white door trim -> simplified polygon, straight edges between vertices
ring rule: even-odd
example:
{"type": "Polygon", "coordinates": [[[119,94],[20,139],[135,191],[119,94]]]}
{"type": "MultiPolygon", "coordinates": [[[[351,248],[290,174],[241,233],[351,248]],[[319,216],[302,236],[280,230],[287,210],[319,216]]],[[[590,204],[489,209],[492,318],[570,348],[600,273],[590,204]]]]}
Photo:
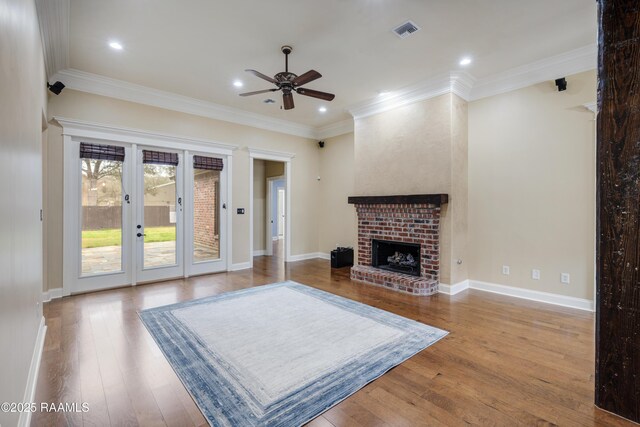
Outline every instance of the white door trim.
{"type": "Polygon", "coordinates": [[[249,148],[249,260],[250,268],[253,268],[253,223],[254,219],[253,204],[253,195],[254,191],[253,187],[254,159],[282,162],[285,164],[285,192],[286,196],[285,217],[285,262],[291,262],[291,210],[292,188],[291,172],[292,168],[292,160],[296,154],[249,148]]]}

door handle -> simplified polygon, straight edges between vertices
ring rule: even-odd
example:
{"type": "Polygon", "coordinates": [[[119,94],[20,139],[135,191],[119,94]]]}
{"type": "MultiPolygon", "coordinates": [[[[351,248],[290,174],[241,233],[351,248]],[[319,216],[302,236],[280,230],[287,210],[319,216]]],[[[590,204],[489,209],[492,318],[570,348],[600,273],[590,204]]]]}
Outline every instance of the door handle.
{"type": "Polygon", "coordinates": [[[140,237],[145,236],[147,235],[139,232],[137,233],[137,237],[140,237]]]}
{"type": "Polygon", "coordinates": [[[226,204],[227,203],[223,203],[222,206],[223,209],[227,209],[226,204]]]}
{"type": "Polygon", "coordinates": [[[181,207],[182,205],[182,199],[180,196],[178,199],[178,203],[181,207]]]}

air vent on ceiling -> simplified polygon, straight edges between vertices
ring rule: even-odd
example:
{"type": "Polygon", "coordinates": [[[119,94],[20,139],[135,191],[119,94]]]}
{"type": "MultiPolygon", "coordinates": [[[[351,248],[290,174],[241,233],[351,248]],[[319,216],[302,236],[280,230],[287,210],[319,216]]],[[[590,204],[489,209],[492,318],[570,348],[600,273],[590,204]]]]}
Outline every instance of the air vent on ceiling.
{"type": "Polygon", "coordinates": [[[406,21],[406,22],[397,27],[393,29],[393,32],[399,37],[403,39],[416,32],[420,29],[416,24],[411,21],[406,21]]]}

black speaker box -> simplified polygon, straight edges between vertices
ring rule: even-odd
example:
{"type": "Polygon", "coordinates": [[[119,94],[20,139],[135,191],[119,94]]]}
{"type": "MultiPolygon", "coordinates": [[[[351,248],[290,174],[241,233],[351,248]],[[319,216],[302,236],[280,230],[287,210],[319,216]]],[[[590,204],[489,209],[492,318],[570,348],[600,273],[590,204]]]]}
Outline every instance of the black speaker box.
{"type": "Polygon", "coordinates": [[[339,268],[349,266],[353,266],[353,260],[354,254],[352,248],[339,247],[336,249],[331,251],[331,268],[339,268]]]}

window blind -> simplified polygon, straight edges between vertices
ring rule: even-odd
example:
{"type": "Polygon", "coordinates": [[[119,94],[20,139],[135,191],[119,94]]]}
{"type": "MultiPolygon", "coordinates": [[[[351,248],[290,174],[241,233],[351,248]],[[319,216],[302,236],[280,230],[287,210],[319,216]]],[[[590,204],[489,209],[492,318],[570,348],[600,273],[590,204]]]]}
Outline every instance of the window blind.
{"type": "Polygon", "coordinates": [[[143,163],[147,164],[151,164],[172,165],[177,166],[179,162],[178,155],[177,153],[159,152],[157,151],[143,150],[143,163]]]}
{"type": "Polygon", "coordinates": [[[107,145],[88,143],[84,143],[80,142],[80,158],[99,160],[124,161],[125,155],[125,147],[107,145]]]}
{"type": "Polygon", "coordinates": [[[209,157],[204,156],[194,155],[193,160],[193,165],[194,169],[200,169],[222,171],[223,169],[223,160],[219,158],[209,157]]]}

